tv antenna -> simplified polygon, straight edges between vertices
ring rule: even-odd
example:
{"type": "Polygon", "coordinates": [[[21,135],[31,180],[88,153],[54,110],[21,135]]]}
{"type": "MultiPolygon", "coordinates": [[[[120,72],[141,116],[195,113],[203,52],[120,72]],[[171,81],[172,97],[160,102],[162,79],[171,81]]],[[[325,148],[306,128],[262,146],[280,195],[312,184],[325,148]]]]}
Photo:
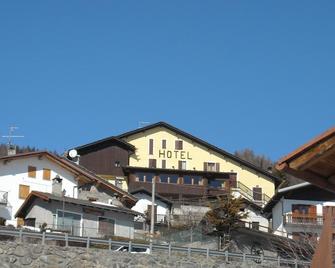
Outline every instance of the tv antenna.
{"type": "Polygon", "coordinates": [[[138,128],[141,128],[151,123],[147,121],[139,121],[138,124],[138,128]]]}
{"type": "Polygon", "coordinates": [[[14,137],[15,138],[22,138],[25,136],[19,135],[15,135],[13,134],[16,129],[18,129],[18,127],[14,126],[10,126],[9,129],[9,133],[8,135],[4,135],[1,137],[9,139],[8,140],[7,145],[7,154],[10,155],[15,155],[16,153],[16,145],[14,145],[12,141],[14,137]]]}

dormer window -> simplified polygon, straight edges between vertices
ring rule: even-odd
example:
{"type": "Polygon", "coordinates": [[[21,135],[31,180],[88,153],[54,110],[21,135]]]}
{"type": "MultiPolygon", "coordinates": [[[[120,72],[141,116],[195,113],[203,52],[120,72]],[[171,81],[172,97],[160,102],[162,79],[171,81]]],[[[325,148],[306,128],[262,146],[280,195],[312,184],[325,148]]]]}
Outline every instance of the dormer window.
{"type": "Polygon", "coordinates": [[[114,167],[120,167],[120,161],[115,161],[114,165],[116,166],[114,167]]]}

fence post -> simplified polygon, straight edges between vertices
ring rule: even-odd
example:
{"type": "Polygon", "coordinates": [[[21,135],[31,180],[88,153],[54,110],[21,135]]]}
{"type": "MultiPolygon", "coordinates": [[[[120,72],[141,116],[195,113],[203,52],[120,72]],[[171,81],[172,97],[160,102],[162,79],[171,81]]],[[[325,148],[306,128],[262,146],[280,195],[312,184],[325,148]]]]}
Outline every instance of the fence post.
{"type": "Polygon", "coordinates": [[[207,248],[206,251],[206,257],[208,260],[209,256],[209,248],[207,248]]]}
{"type": "Polygon", "coordinates": [[[190,259],[191,252],[191,248],[189,246],[188,248],[188,256],[190,259]]]}
{"type": "Polygon", "coordinates": [[[87,237],[87,240],[86,249],[89,249],[90,245],[90,237],[87,237]]]}
{"type": "Polygon", "coordinates": [[[298,268],[298,262],[296,258],[295,261],[295,268],[298,268]]]}
{"type": "Polygon", "coordinates": [[[68,244],[68,233],[65,233],[65,247],[66,247],[70,246],[68,244]]]}
{"type": "Polygon", "coordinates": [[[45,232],[43,232],[42,235],[42,244],[44,247],[45,243],[45,232]]]}
{"type": "Polygon", "coordinates": [[[110,237],[108,242],[109,244],[109,251],[111,251],[112,247],[112,242],[110,237]]]}
{"type": "Polygon", "coordinates": [[[168,252],[168,256],[171,257],[171,242],[169,243],[168,252]]]}
{"type": "Polygon", "coordinates": [[[262,264],[264,260],[264,255],[262,254],[261,253],[260,260],[262,264]]]}
{"type": "Polygon", "coordinates": [[[22,244],[23,240],[23,232],[21,228],[19,231],[19,240],[22,244]]]}
{"type": "Polygon", "coordinates": [[[153,249],[153,245],[151,241],[150,243],[150,254],[152,254],[153,249]]]}
{"type": "Polygon", "coordinates": [[[131,252],[132,248],[132,242],[133,241],[129,240],[128,251],[131,252]]]}
{"type": "Polygon", "coordinates": [[[228,260],[229,255],[228,257],[228,251],[225,251],[225,261],[228,262],[229,258],[228,260]]]}
{"type": "Polygon", "coordinates": [[[281,264],[280,260],[280,256],[278,256],[277,265],[279,268],[280,266],[280,262],[281,264]]]}
{"type": "Polygon", "coordinates": [[[246,260],[246,255],[247,254],[243,253],[243,262],[247,261],[246,260]]]}

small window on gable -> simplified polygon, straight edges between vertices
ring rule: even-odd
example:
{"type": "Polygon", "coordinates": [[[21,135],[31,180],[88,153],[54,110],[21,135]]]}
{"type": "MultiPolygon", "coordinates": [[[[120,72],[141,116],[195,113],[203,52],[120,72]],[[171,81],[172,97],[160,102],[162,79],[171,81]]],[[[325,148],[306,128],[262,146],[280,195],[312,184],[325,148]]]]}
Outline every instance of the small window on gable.
{"type": "Polygon", "coordinates": [[[36,167],[34,166],[28,166],[28,177],[31,178],[36,178],[36,167]]]}
{"type": "Polygon", "coordinates": [[[162,141],[162,149],[166,149],[166,141],[164,138],[162,141]]]}
{"type": "Polygon", "coordinates": [[[175,143],[175,149],[178,150],[183,150],[183,141],[181,140],[176,140],[175,143]]]}
{"type": "Polygon", "coordinates": [[[43,180],[50,180],[51,176],[51,170],[49,169],[44,168],[43,171],[43,180]]]}

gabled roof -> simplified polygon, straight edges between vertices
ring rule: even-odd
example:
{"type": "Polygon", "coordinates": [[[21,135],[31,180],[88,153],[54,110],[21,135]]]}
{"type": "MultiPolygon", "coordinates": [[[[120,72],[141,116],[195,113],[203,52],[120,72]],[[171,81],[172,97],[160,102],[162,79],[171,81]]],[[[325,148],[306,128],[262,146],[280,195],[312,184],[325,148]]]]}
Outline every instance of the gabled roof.
{"type": "Polygon", "coordinates": [[[251,163],[244,160],[234,155],[207,142],[188,133],[165,122],[158,122],[132,131],[126,132],[117,136],[119,139],[123,139],[128,137],[154,128],[161,127],[168,129],[171,131],[183,136],[195,142],[216,152],[235,161],[240,164],[245,166],[270,178],[276,182],[278,185],[281,181],[281,179],[268,172],[267,171],[256,166],[251,163]]]}
{"type": "MultiPolygon", "coordinates": [[[[150,196],[152,195],[152,192],[149,190],[142,187],[135,189],[129,192],[134,195],[134,194],[139,193],[145,193],[150,196]]],[[[164,197],[156,193],[155,196],[155,197],[163,202],[169,204],[167,205],[172,205],[172,201],[171,201],[164,197]]]]}
{"type": "Polygon", "coordinates": [[[66,169],[75,174],[84,176],[88,182],[93,182],[112,191],[118,193],[122,197],[132,204],[137,202],[137,198],[117,187],[109,183],[102,178],[98,176],[94,173],[79,165],[63,157],[61,157],[46,151],[39,151],[35,152],[31,152],[19,154],[8,156],[0,157],[0,161],[10,161],[23,158],[32,157],[46,157],[51,161],[61,166],[66,169]]]}
{"type": "Polygon", "coordinates": [[[73,198],[65,196],[65,197],[60,196],[48,193],[41,192],[37,191],[32,191],[28,196],[15,215],[15,217],[20,217],[24,218],[27,214],[29,207],[33,204],[34,200],[39,199],[41,199],[45,201],[51,201],[49,200],[57,201],[74,204],[82,206],[105,210],[120,212],[135,215],[142,215],[142,214],[132,210],[126,208],[109,205],[108,204],[104,205],[100,203],[99,204],[91,202],[87,200],[73,198]]]}
{"type": "Polygon", "coordinates": [[[89,143],[84,145],[78,146],[73,149],[75,149],[81,154],[92,151],[93,150],[105,148],[114,144],[116,144],[128,150],[133,152],[135,151],[135,147],[131,144],[117,137],[113,136],[111,137],[110,137],[98,140],[94,142],[89,143]]]}

